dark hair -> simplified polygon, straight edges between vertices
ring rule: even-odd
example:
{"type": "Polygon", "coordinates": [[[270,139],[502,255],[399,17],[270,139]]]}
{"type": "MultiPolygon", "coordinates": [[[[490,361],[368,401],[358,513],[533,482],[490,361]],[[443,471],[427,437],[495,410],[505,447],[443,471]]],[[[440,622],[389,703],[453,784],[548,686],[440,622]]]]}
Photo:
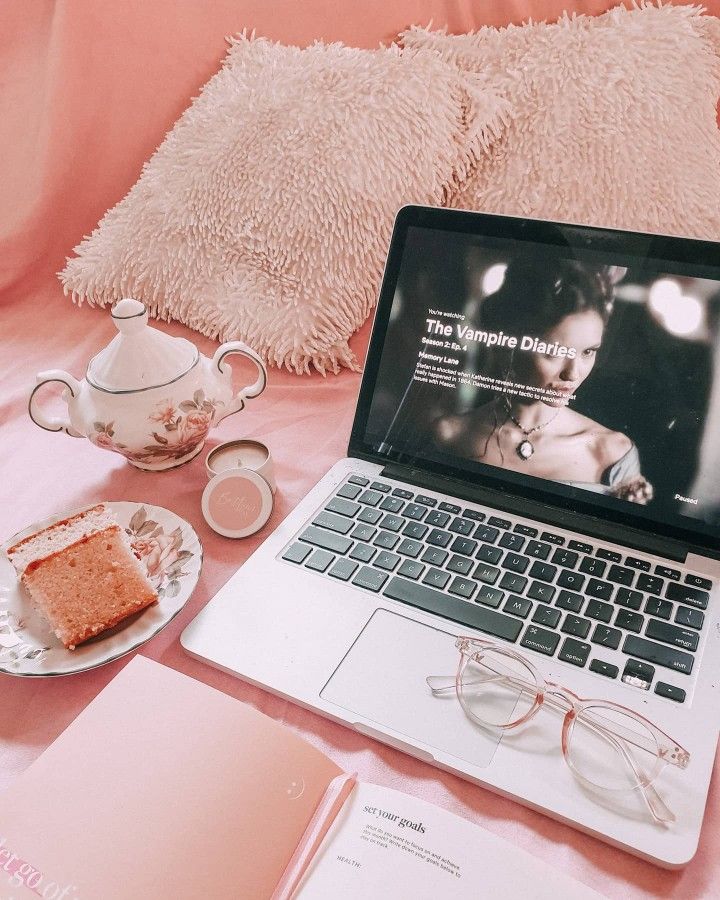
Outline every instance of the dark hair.
{"type": "Polygon", "coordinates": [[[519,333],[541,335],[556,325],[568,315],[590,310],[598,313],[606,325],[612,310],[614,281],[610,267],[588,266],[578,261],[559,259],[533,261],[512,261],[508,264],[502,286],[482,303],[480,314],[481,327],[514,335],[519,333]]]}

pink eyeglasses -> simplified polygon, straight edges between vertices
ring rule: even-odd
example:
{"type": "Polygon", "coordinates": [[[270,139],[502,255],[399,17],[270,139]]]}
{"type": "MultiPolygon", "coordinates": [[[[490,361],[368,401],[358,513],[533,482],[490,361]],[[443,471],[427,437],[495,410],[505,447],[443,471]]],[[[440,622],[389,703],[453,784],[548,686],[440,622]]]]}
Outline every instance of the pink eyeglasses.
{"type": "Polygon", "coordinates": [[[457,637],[456,646],[461,655],[456,676],[430,676],[425,680],[435,696],[454,689],[466,715],[485,728],[507,730],[517,728],[530,720],[544,705],[564,712],[561,741],[564,759],[577,779],[595,788],[618,792],[640,790],[655,821],[666,825],[675,822],[675,817],[652,784],[668,763],[685,770],[690,760],[690,754],[654,724],[629,708],[604,700],[581,698],[565,687],[546,680],[528,659],[511,648],[493,642],[471,637],[457,637]]]}

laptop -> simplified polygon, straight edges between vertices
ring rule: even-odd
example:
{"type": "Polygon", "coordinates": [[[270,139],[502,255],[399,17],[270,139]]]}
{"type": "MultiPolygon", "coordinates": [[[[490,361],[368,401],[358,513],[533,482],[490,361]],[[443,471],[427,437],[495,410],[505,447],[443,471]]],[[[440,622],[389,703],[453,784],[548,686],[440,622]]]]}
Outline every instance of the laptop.
{"type": "Polygon", "coordinates": [[[394,226],[348,450],[184,631],[180,641],[189,654],[360,732],[668,868],[685,865],[697,848],[718,736],[720,519],[720,255],[716,243],[445,209],[407,206],[400,210],[394,226]],[[560,748],[566,710],[548,701],[522,728],[481,728],[450,690],[432,692],[426,678],[441,675],[451,687],[461,658],[455,641],[463,635],[520,653],[543,678],[582,697],[619,704],[640,714],[672,738],[686,765],[667,765],[653,785],[670,815],[658,822],[643,790],[599,790],[575,776],[560,748]]]}

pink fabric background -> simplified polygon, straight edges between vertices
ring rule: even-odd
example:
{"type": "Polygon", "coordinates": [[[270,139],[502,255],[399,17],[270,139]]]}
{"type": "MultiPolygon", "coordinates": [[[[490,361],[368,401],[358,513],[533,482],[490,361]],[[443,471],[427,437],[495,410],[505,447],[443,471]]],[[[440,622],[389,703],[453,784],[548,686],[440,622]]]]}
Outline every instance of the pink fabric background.
{"type": "MultiPolygon", "coordinates": [[[[248,27],[274,39],[303,45],[319,38],[370,47],[412,23],[443,25],[460,32],[479,25],[555,17],[564,8],[598,14],[608,6],[605,0],[394,0],[367,0],[352,4],[321,0],[211,0],[127,0],[111,9],[93,0],[39,0],[0,5],[0,344],[4,368],[0,398],[0,541],[31,522],[61,510],[104,499],[130,499],[167,506],[193,523],[205,546],[205,567],[195,595],[180,616],[139,652],[217,687],[284,722],[359,777],[408,791],[463,815],[572,874],[609,897],[720,897],[720,786],[713,780],[698,856],[683,872],[667,873],[542,816],[374,742],[188,658],[178,643],[178,634],[319,477],[345,452],[360,377],[345,370],[338,377],[294,376],[272,369],[268,390],[244,412],[223,422],[211,443],[241,435],[266,440],[276,458],[279,491],[273,516],[261,534],[239,542],[219,538],[203,521],[198,500],[205,481],[202,457],[174,472],[147,475],[83,441],[39,431],[26,416],[26,395],[37,370],[59,367],[81,376],[89,359],[115,332],[106,312],[71,308],[54,276],[73,246],[132,185],[143,163],[201,85],[216,69],[225,49],[224,36],[248,27]]],[[[0,675],[0,790],[10,784],[127,662],[127,658],[100,669],[66,678],[27,680],[0,675]]],[[[370,328],[366,325],[350,342],[359,359],[363,358],[370,328]]],[[[214,344],[172,324],[165,330],[192,338],[209,355],[214,344]]],[[[720,0],[711,0],[710,11],[720,15],[720,0]]]]}

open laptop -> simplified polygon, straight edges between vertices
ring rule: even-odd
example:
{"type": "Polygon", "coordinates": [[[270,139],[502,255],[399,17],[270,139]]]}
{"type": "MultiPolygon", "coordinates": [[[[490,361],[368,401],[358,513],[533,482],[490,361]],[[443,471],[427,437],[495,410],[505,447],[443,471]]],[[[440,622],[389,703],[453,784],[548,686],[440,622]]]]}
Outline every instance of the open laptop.
{"type": "Polygon", "coordinates": [[[182,644],[189,653],[223,670],[669,868],[687,863],[697,846],[718,736],[720,524],[720,251],[715,243],[433,208],[405,207],[395,223],[348,451],[183,632],[182,644]],[[652,818],[641,791],[596,791],[573,776],[560,750],[563,715],[546,707],[524,727],[504,732],[480,727],[465,714],[453,691],[433,696],[425,678],[457,672],[459,634],[490,639],[527,657],[544,676],[581,696],[622,703],[652,721],[691,755],[686,769],[668,764],[655,785],[676,821],[662,825],[652,818]]]}

